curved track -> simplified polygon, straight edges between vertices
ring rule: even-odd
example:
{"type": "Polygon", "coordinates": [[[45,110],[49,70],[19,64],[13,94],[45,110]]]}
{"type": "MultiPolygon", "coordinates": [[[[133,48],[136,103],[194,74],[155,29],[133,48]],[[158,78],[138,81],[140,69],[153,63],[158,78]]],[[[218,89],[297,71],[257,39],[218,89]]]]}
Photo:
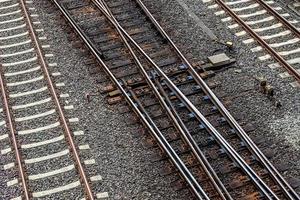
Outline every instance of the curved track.
{"type": "Polygon", "coordinates": [[[116,86],[108,85],[104,90],[110,94],[109,103],[116,103],[122,101],[122,95],[164,152],[161,159],[169,158],[173,164],[167,173],[178,172],[186,182],[186,185],[179,180],[177,184],[182,188],[189,187],[198,199],[295,199],[299,197],[252,141],[244,130],[221,103],[201,77],[201,68],[196,68],[190,64],[153,17],[141,1],[87,1],[71,0],[61,1],[51,0],[60,11],[82,41],[116,86]]]}

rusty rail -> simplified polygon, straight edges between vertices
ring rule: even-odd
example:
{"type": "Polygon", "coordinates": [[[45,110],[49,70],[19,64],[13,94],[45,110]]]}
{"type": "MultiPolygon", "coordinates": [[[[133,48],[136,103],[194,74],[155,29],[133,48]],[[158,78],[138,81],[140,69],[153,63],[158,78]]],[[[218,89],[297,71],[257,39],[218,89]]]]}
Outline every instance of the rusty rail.
{"type": "MultiPolygon", "coordinates": [[[[289,73],[290,74],[295,77],[295,78],[300,84],[300,73],[293,67],[278,53],[266,42],[248,25],[235,13],[221,0],[215,0],[221,7],[247,31],[254,39],[272,55],[289,73]]],[[[287,22],[289,25],[289,22],[281,17],[280,21],[283,20],[287,22]]],[[[279,14],[275,11],[277,13],[275,17],[278,17],[279,14]]],[[[268,9],[268,11],[270,11],[271,12],[272,11],[268,9]]],[[[292,27],[292,25],[288,26],[291,27],[292,27]]],[[[261,0],[259,0],[260,2],[261,4],[261,0]]],[[[267,5],[264,3],[265,6],[264,7],[267,5]]]]}
{"type": "Polygon", "coordinates": [[[59,99],[56,93],[48,68],[48,66],[44,58],[43,52],[41,48],[36,34],[32,25],[33,24],[27,10],[25,0],[20,0],[21,5],[29,31],[32,41],[33,41],[36,52],[43,71],[45,75],[48,84],[48,88],[50,91],[58,113],[63,126],[64,132],[68,142],[74,159],[76,163],[77,169],[80,175],[81,182],[85,189],[86,195],[86,196],[89,200],[93,200],[94,196],[92,192],[91,187],[89,183],[83,167],[81,163],[77,149],[72,136],[71,131],[68,124],[61,105],[60,104],[59,99]]]}
{"type": "MultiPolygon", "coordinates": [[[[268,170],[272,175],[274,180],[280,185],[284,192],[286,196],[290,199],[299,199],[299,195],[295,191],[287,182],[281,175],[277,170],[268,160],[257,148],[256,146],[249,138],[235,121],[231,120],[235,128],[241,133],[246,136],[244,140],[252,146],[255,153],[262,163],[264,163],[268,170]]],[[[218,4],[248,32],[254,38],[273,55],[278,62],[283,66],[296,78],[299,83],[300,81],[300,73],[290,65],[271,47],[257,34],[236,14],[221,0],[215,0],[218,4]]],[[[254,0],[261,4],[266,10],[272,14],[275,13],[275,17],[279,16],[283,20],[286,25],[288,24],[290,30],[294,29],[292,24],[291,24],[273,9],[261,0],[254,0]]],[[[299,37],[299,31],[295,27],[296,31],[295,34],[299,37]]]]}
{"type": "Polygon", "coordinates": [[[11,138],[14,150],[16,157],[19,173],[22,185],[24,198],[25,200],[29,200],[29,192],[27,180],[27,176],[25,170],[22,160],[21,152],[20,152],[17,138],[16,137],[17,134],[15,128],[11,111],[10,110],[8,99],[8,97],[6,93],[6,89],[5,84],[6,86],[3,76],[2,69],[2,65],[0,65],[1,69],[0,70],[0,82],[2,97],[3,99],[4,109],[6,113],[7,121],[6,123],[9,128],[10,134],[11,132],[11,138]]]}
{"type": "MultiPolygon", "coordinates": [[[[189,100],[174,84],[166,75],[148,55],[144,51],[130,36],[112,15],[110,15],[108,11],[103,7],[99,4],[99,0],[93,2],[98,2],[97,6],[99,9],[114,26],[118,26],[116,27],[123,32],[121,33],[132,43],[134,47],[136,47],[137,51],[140,52],[153,68],[165,81],[168,86],[176,95],[180,99],[181,99],[190,110],[190,111],[194,113],[197,118],[205,124],[205,128],[216,137],[216,139],[221,146],[229,152],[230,156],[238,163],[246,174],[250,177],[253,182],[261,191],[268,199],[279,199],[275,193],[271,190],[253,170],[241,157],[233,148],[223,137],[215,128],[202,114],[189,100]]],[[[102,1],[103,5],[105,3],[102,1]]]]}
{"type": "Polygon", "coordinates": [[[288,28],[296,35],[298,36],[296,37],[300,37],[300,31],[292,24],[286,19],[282,16],[274,9],[262,0],[254,0],[262,6],[271,14],[274,16],[282,23],[288,28]]]}

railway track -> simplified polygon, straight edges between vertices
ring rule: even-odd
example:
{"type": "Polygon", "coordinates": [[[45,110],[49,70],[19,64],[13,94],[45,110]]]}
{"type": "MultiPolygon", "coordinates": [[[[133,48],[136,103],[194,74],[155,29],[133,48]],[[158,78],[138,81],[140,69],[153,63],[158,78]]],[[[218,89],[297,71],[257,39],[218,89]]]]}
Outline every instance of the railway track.
{"type": "Polygon", "coordinates": [[[251,0],[236,1],[212,0],[203,0],[204,3],[207,3],[208,7],[212,9],[219,9],[214,13],[218,16],[222,17],[222,21],[229,24],[228,27],[234,31],[236,36],[241,37],[244,44],[250,45],[251,51],[259,55],[258,56],[259,60],[266,62],[271,69],[278,69],[282,67],[287,71],[279,73],[280,78],[288,78],[292,76],[297,80],[289,83],[294,87],[299,87],[300,76],[299,39],[300,33],[297,27],[300,22],[294,19],[280,7],[276,6],[275,1],[251,0]],[[226,12],[230,16],[223,17],[226,12]],[[246,35],[249,34],[251,38],[246,35]],[[274,58],[276,62],[274,64],[274,58]]]}
{"type": "Polygon", "coordinates": [[[50,0],[64,17],[67,22],[88,49],[96,63],[90,62],[89,64],[99,64],[114,84],[109,84],[102,88],[109,95],[108,99],[109,103],[121,103],[125,99],[154,140],[149,137],[149,143],[154,147],[158,146],[162,151],[159,160],[169,159],[171,164],[165,174],[178,173],[182,178],[174,183],[178,189],[189,188],[198,199],[300,199],[293,188],[289,185],[261,151],[249,137],[240,125],[225,108],[201,77],[203,69],[191,65],[153,17],[142,2],[138,0],[114,1],[102,1],[66,0],[62,1],[50,0]]]}
{"type": "Polygon", "coordinates": [[[15,199],[26,199],[49,198],[57,199],[66,198],[71,199],[80,198],[91,199],[107,197],[108,193],[94,193],[100,190],[93,188],[92,182],[101,180],[101,176],[91,176],[85,169],[94,163],[94,159],[86,160],[79,159],[79,151],[89,150],[89,145],[76,145],[74,137],[83,134],[81,130],[74,130],[79,119],[71,117],[65,113],[73,109],[73,105],[68,105],[63,101],[68,99],[68,94],[59,93],[59,88],[64,86],[64,82],[55,82],[56,77],[60,76],[59,72],[50,72],[49,68],[56,66],[51,60],[53,54],[49,53],[49,45],[45,44],[46,38],[31,1],[17,0],[1,0],[0,5],[0,82],[3,108],[2,113],[3,122],[1,122],[1,154],[8,157],[11,162],[1,165],[5,171],[9,171],[13,174],[7,182],[7,187],[14,191],[15,199]]]}

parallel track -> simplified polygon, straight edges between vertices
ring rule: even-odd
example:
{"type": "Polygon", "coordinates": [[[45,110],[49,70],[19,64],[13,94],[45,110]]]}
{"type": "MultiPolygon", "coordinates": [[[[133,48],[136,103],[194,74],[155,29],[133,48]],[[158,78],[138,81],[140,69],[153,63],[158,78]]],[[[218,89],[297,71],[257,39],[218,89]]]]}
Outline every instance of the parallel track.
{"type": "MultiPolygon", "coordinates": [[[[79,148],[74,141],[74,135],[70,128],[72,122],[78,121],[76,118],[70,119],[67,118],[63,107],[60,99],[64,97],[63,93],[59,96],[57,89],[61,84],[54,84],[53,77],[49,71],[49,66],[46,60],[46,55],[43,49],[40,39],[38,39],[43,37],[36,35],[42,31],[35,26],[40,23],[35,19],[36,15],[31,13],[34,8],[27,4],[33,3],[23,0],[2,2],[0,6],[1,17],[0,18],[1,24],[0,33],[1,51],[0,55],[1,59],[0,84],[7,126],[10,132],[9,138],[11,139],[12,149],[15,155],[19,176],[17,179],[8,182],[8,186],[12,186],[18,183],[20,179],[22,190],[22,194],[15,199],[24,199],[41,198],[47,196],[56,195],[52,198],[59,198],[60,195],[68,197],[64,192],[74,189],[78,192],[70,192],[89,199],[95,199],[96,194],[92,192],[90,181],[87,177],[82,161],[79,157],[79,148]],[[57,183],[50,181],[54,177],[61,181],[57,183]],[[45,183],[53,184],[52,188],[45,183]],[[73,180],[71,183],[68,179],[73,180]]],[[[11,152],[10,147],[1,152],[11,152]]]]}
{"type": "MultiPolygon", "coordinates": [[[[237,29],[238,25],[242,27],[246,33],[248,33],[260,46],[251,49],[253,50],[251,51],[260,53],[262,49],[265,49],[269,55],[265,55],[258,57],[262,60],[269,60],[272,56],[278,63],[268,65],[272,68],[277,68],[281,66],[287,70],[288,74],[282,72],[281,77],[285,78],[291,76],[293,76],[297,81],[290,84],[295,87],[299,86],[300,78],[300,48],[299,44],[300,38],[300,32],[294,24],[299,24],[298,20],[294,20],[286,13],[279,13],[283,10],[279,7],[274,7],[274,1],[269,2],[261,0],[231,1],[218,0],[212,1],[203,0],[206,2],[214,2],[217,4],[208,6],[211,8],[217,8],[216,5],[219,5],[237,24],[230,25],[229,27],[233,29],[237,29]]],[[[237,32],[236,35],[241,37],[245,35],[243,32],[237,32]]],[[[244,41],[244,43],[253,43],[249,39],[244,41]]],[[[216,12],[217,16],[221,14],[221,12],[216,12]]],[[[224,21],[230,21],[225,18],[224,21]]]]}
{"type": "MultiPolygon", "coordinates": [[[[102,67],[150,133],[157,141],[160,147],[169,157],[173,164],[194,193],[198,199],[238,199],[242,198],[289,199],[297,199],[298,195],[294,191],[252,141],[239,124],[230,114],[195,70],[182,54],[153,17],[142,2],[138,0],[122,2],[114,1],[61,1],[51,0],[64,16],[67,21],[102,67]],[[208,112],[202,102],[194,102],[198,99],[204,98],[213,106],[212,112],[208,112]],[[225,165],[231,166],[225,174],[221,174],[215,171],[220,170],[220,162],[225,165]],[[195,138],[197,134],[203,139],[209,141],[205,144],[199,145],[195,138]],[[205,158],[204,154],[212,153],[217,151],[215,159],[209,156],[205,158]],[[244,145],[242,149],[239,145],[241,141],[244,145]],[[244,188],[239,191],[234,190],[238,188],[244,188]],[[182,144],[186,148],[179,148],[182,144]],[[197,173],[192,172],[197,168],[197,173]]],[[[117,95],[110,99],[112,102],[120,99],[117,95]]],[[[107,91],[114,91],[111,87],[107,91]]]]}

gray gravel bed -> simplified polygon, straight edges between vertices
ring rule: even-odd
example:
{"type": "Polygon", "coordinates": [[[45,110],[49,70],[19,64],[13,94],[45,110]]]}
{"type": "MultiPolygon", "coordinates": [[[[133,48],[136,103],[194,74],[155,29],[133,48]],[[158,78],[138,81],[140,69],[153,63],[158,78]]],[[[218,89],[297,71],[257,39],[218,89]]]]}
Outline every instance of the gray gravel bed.
{"type": "Polygon", "coordinates": [[[186,54],[192,54],[193,58],[204,59],[208,56],[213,54],[214,46],[224,51],[229,55],[238,59],[236,64],[237,68],[241,69],[241,73],[237,72],[234,68],[219,73],[211,80],[220,81],[221,85],[214,89],[215,93],[224,101],[229,99],[233,102],[227,106],[234,115],[241,115],[244,120],[252,123],[256,128],[255,132],[249,133],[251,137],[262,136],[273,145],[271,146],[276,156],[270,160],[275,163],[279,161],[285,163],[291,167],[284,173],[285,177],[300,177],[299,170],[299,151],[297,145],[297,138],[299,138],[299,123],[297,123],[297,116],[299,113],[299,89],[291,87],[285,79],[278,78],[278,70],[272,70],[266,66],[268,62],[261,62],[257,60],[256,54],[250,52],[248,47],[241,43],[240,39],[235,37],[231,31],[226,28],[219,18],[214,15],[212,10],[207,10],[207,7],[200,1],[196,1],[186,0],[185,2],[193,12],[211,28],[218,37],[233,41],[235,46],[234,50],[229,50],[207,41],[207,37],[183,11],[181,7],[175,2],[169,2],[164,0],[148,1],[143,1],[155,15],[166,30],[182,51],[186,54]],[[258,82],[254,79],[258,76],[264,76],[274,88],[276,93],[275,98],[283,103],[283,107],[277,110],[270,100],[258,90],[258,82]]]}
{"type": "MultiPolygon", "coordinates": [[[[116,113],[116,107],[107,106],[105,99],[101,96],[92,96],[92,102],[88,103],[84,96],[87,93],[95,93],[97,89],[94,78],[101,79],[102,74],[97,77],[91,77],[88,73],[88,69],[83,63],[84,59],[70,44],[66,37],[65,33],[57,23],[56,19],[53,14],[41,13],[45,10],[40,2],[35,1],[36,7],[42,8],[38,11],[41,16],[41,21],[48,22],[48,26],[44,27],[48,34],[49,42],[53,49],[57,62],[60,66],[51,68],[51,72],[58,70],[62,72],[63,76],[67,78],[65,82],[67,86],[61,90],[68,91],[71,97],[69,103],[75,105],[75,113],[80,119],[80,124],[86,135],[84,139],[91,147],[90,157],[95,157],[98,172],[103,178],[101,191],[108,191],[112,199],[125,199],[142,198],[144,194],[152,199],[182,199],[181,192],[174,192],[172,187],[170,187],[170,177],[160,177],[157,172],[161,167],[157,164],[152,164],[147,156],[152,150],[144,148],[141,142],[141,138],[133,138],[132,133],[136,131],[136,127],[129,127],[124,121],[123,117],[116,113]]],[[[80,137],[75,137],[76,141],[80,137]]]]}
{"type": "MultiPolygon", "coordinates": [[[[107,106],[103,96],[94,96],[89,104],[84,96],[87,92],[95,93],[97,89],[95,82],[95,77],[91,77],[83,63],[83,57],[70,44],[64,31],[58,25],[54,14],[43,13],[45,9],[40,1],[34,1],[43,22],[48,25],[44,27],[48,34],[50,44],[51,44],[61,71],[64,77],[68,78],[66,82],[67,87],[63,88],[72,96],[67,101],[75,105],[75,113],[81,120],[80,126],[86,135],[84,141],[88,142],[92,148],[89,155],[96,159],[96,168],[103,177],[102,186],[103,191],[108,191],[112,199],[142,199],[146,198],[155,199],[186,199],[185,191],[174,193],[174,189],[168,185],[176,176],[160,177],[158,172],[162,167],[164,163],[151,163],[150,156],[154,150],[143,148],[141,137],[133,137],[131,133],[136,132],[137,127],[127,125],[124,121],[125,119],[116,112],[116,106],[107,106]]],[[[216,49],[224,50],[230,55],[238,59],[237,67],[243,70],[239,75],[232,69],[219,73],[213,80],[221,81],[222,85],[215,89],[217,94],[222,94],[222,99],[236,95],[229,107],[233,113],[242,114],[244,119],[251,122],[257,126],[257,131],[250,136],[263,135],[273,142],[277,155],[274,160],[283,155],[295,155],[290,159],[285,159],[291,166],[286,175],[299,177],[299,170],[297,171],[299,164],[299,154],[295,150],[296,143],[290,138],[298,134],[285,135],[286,131],[293,134],[292,130],[299,130],[296,119],[292,127],[288,126],[291,118],[299,112],[299,108],[294,106],[297,102],[297,90],[290,87],[284,80],[278,79],[276,70],[271,70],[262,63],[256,60],[254,54],[238,40],[225,27],[200,1],[187,0],[186,2],[208,26],[212,28],[219,37],[225,40],[233,40],[235,44],[235,51],[230,51],[221,45],[210,41],[188,16],[183,11],[176,2],[171,2],[162,0],[145,1],[145,3],[156,12],[168,32],[185,54],[191,54],[194,59],[205,59],[207,55],[212,55],[216,49]],[[284,103],[283,109],[275,109],[270,101],[263,95],[253,88],[249,94],[242,93],[252,85],[257,85],[252,76],[264,75],[275,87],[278,93],[276,97],[284,103]],[[235,78],[238,76],[246,76],[245,82],[235,78]],[[279,145],[283,141],[288,145],[279,145]],[[286,124],[278,123],[285,120],[286,124]],[[272,127],[271,132],[268,127],[272,127]]],[[[102,74],[96,77],[101,79],[102,74]]],[[[52,71],[58,68],[51,68],[52,71]]]]}

